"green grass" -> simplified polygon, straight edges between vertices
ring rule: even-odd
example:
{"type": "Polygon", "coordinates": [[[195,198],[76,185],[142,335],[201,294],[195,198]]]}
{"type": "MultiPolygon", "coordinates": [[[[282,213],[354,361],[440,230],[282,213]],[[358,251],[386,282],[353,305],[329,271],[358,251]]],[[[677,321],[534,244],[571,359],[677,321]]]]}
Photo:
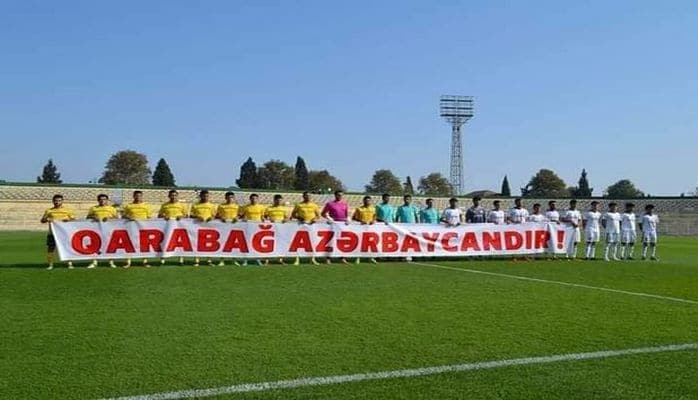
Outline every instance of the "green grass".
{"type": "MultiPolygon", "coordinates": [[[[43,233],[0,233],[0,399],[83,399],[231,385],[235,384],[568,353],[698,342],[698,305],[391,262],[378,265],[275,267],[168,267],[119,269],[43,269],[43,233]]],[[[698,350],[444,374],[435,376],[387,380],[221,396],[226,399],[352,399],[375,398],[426,399],[555,399],[698,399],[698,350]]],[[[660,262],[582,262],[432,261],[438,264],[698,300],[698,239],[663,238],[659,248],[660,262]]]]}

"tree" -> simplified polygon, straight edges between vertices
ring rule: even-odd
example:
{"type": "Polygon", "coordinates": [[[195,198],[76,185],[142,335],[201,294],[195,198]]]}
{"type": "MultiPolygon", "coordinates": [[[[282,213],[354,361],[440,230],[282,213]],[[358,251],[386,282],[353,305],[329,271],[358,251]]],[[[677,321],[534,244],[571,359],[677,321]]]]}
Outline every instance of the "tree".
{"type": "Polygon", "coordinates": [[[587,174],[585,169],[583,169],[577,187],[573,187],[570,193],[572,197],[579,198],[590,198],[594,189],[589,187],[589,183],[587,179],[587,174]]]}
{"type": "Polygon", "coordinates": [[[241,188],[254,188],[258,187],[258,178],[257,167],[255,163],[250,156],[241,166],[240,169],[240,177],[236,181],[237,186],[241,188]]]}
{"type": "Polygon", "coordinates": [[[145,155],[132,150],[122,150],[112,155],[106,164],[104,172],[98,182],[110,185],[120,184],[131,185],[146,185],[150,183],[151,171],[148,165],[148,161],[145,155]]]}
{"type": "Polygon", "coordinates": [[[414,188],[410,176],[407,176],[405,181],[403,185],[403,193],[406,195],[414,195],[414,188]]]}
{"type": "Polygon", "coordinates": [[[507,175],[505,175],[503,179],[501,188],[500,192],[502,196],[506,197],[510,197],[511,195],[511,191],[507,175]]]}
{"type": "Polygon", "coordinates": [[[320,170],[318,171],[310,171],[308,175],[309,186],[308,190],[315,192],[324,192],[328,190],[332,192],[338,190],[345,190],[343,183],[337,178],[333,176],[326,170],[320,170]]]}
{"type": "Polygon", "coordinates": [[[547,169],[540,169],[537,174],[533,176],[525,188],[521,188],[522,196],[529,197],[567,197],[569,194],[565,182],[551,170],[547,169]]]}
{"type": "Polygon", "coordinates": [[[304,190],[304,191],[309,189],[309,175],[307,167],[305,162],[302,157],[298,156],[296,162],[294,172],[294,189],[299,190],[304,190]]]}
{"type": "Polygon", "coordinates": [[[383,169],[375,171],[370,183],[364,187],[367,193],[386,193],[397,194],[402,193],[403,188],[399,179],[390,170],[383,169]]]}
{"type": "Polygon", "coordinates": [[[59,184],[63,182],[60,178],[60,174],[57,169],[56,165],[53,162],[50,158],[47,163],[43,168],[42,175],[37,177],[37,183],[54,184],[59,184]]]}
{"type": "Polygon", "coordinates": [[[421,194],[431,196],[449,196],[453,194],[453,189],[448,179],[438,172],[434,172],[420,178],[418,186],[418,189],[421,194]]]}
{"type": "Polygon", "coordinates": [[[283,190],[288,190],[293,189],[294,183],[294,168],[284,162],[277,160],[271,160],[266,162],[263,166],[258,168],[257,174],[258,180],[258,186],[260,189],[283,190]]]}
{"type": "Polygon", "coordinates": [[[631,181],[627,179],[623,179],[613,184],[606,189],[606,197],[614,199],[635,198],[644,196],[643,192],[637,189],[631,181]]]}
{"type": "Polygon", "coordinates": [[[169,166],[163,157],[158,162],[154,171],[152,181],[153,185],[157,186],[168,187],[175,187],[175,179],[173,174],[169,166]]]}

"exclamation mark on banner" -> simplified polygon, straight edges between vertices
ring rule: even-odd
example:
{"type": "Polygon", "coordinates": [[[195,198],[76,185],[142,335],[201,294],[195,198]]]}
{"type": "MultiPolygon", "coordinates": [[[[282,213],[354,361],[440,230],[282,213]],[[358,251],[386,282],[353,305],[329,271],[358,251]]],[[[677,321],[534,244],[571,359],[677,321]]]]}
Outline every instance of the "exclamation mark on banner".
{"type": "Polygon", "coordinates": [[[564,230],[558,230],[557,233],[557,247],[558,249],[562,249],[563,247],[565,232],[564,230]]]}

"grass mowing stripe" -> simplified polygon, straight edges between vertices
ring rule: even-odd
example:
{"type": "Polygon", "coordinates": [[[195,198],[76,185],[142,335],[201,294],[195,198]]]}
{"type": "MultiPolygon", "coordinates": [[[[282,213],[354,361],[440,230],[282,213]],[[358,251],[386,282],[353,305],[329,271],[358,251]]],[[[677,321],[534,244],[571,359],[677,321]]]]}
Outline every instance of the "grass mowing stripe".
{"type": "Polygon", "coordinates": [[[610,350],[512,359],[440,366],[356,374],[305,378],[267,382],[241,384],[215,388],[197,389],[111,398],[102,400],[172,400],[210,397],[238,393],[258,392],[272,390],[287,389],[310,386],[328,385],[364,381],[426,376],[447,373],[499,368],[524,365],[541,364],[569,361],[577,361],[633,355],[694,350],[698,350],[698,342],[672,345],[616,350],[610,350]]]}
{"type": "Polygon", "coordinates": [[[428,263],[414,262],[411,264],[424,266],[458,271],[471,273],[488,275],[508,278],[542,283],[546,283],[574,287],[610,292],[636,296],[660,299],[663,300],[698,305],[698,301],[694,300],[672,297],[639,292],[635,292],[609,288],[592,286],[589,285],[542,279],[516,275],[469,269],[465,268],[460,268],[428,263]]]}

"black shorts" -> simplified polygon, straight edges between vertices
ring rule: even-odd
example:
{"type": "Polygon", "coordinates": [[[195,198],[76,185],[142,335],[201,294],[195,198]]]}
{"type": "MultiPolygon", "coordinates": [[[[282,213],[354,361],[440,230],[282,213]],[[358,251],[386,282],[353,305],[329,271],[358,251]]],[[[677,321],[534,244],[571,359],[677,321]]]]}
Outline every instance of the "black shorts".
{"type": "Polygon", "coordinates": [[[55,238],[54,238],[53,234],[49,233],[46,237],[46,245],[48,250],[51,251],[55,250],[56,246],[55,238]]]}

